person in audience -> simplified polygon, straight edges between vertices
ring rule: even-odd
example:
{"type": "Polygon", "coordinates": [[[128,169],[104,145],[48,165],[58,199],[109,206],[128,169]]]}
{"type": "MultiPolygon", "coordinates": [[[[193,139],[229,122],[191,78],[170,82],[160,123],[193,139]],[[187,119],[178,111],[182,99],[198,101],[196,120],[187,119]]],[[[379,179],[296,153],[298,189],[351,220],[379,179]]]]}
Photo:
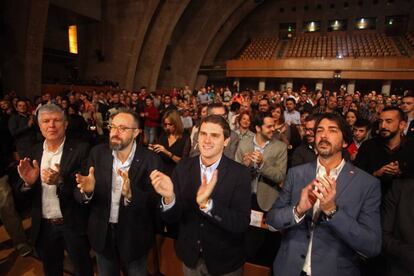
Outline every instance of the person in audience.
{"type": "Polygon", "coordinates": [[[358,263],[355,257],[359,254],[368,257],[374,256],[380,253],[381,247],[380,203],[381,199],[380,185],[378,180],[344,160],[342,150],[350,141],[350,132],[344,119],[337,114],[325,113],[315,123],[315,143],[318,153],[318,157],[316,161],[299,166],[290,169],[278,199],[266,217],[266,223],[272,228],[283,231],[280,249],[275,260],[273,270],[276,274],[285,276],[310,275],[360,275],[358,263]]]}
{"type": "Polygon", "coordinates": [[[145,106],[144,110],[140,114],[141,117],[144,118],[144,130],[145,136],[148,140],[148,144],[150,144],[154,143],[157,136],[157,128],[159,124],[159,119],[160,115],[158,109],[154,106],[154,102],[152,97],[148,95],[145,99],[146,108],[145,106]]]}
{"type": "Polygon", "coordinates": [[[408,137],[412,137],[410,138],[414,139],[414,94],[413,92],[409,92],[401,99],[401,103],[400,107],[402,111],[406,114],[407,118],[407,125],[405,129],[404,130],[404,134],[408,137]]]}
{"type": "Polygon", "coordinates": [[[188,134],[184,132],[184,127],[181,121],[178,111],[174,110],[168,110],[164,115],[162,119],[163,131],[158,139],[157,143],[149,144],[149,149],[159,154],[163,162],[164,171],[168,176],[172,175],[173,170],[178,162],[183,158],[188,157],[191,145],[190,139],[188,134]]]}
{"type": "Polygon", "coordinates": [[[289,125],[300,125],[300,114],[296,109],[296,103],[295,99],[291,98],[287,98],[285,103],[286,109],[284,112],[284,115],[285,123],[289,125]]]}
{"type": "Polygon", "coordinates": [[[369,138],[370,128],[371,130],[371,125],[369,121],[365,119],[358,119],[353,126],[352,133],[353,131],[353,139],[352,143],[348,146],[347,150],[350,156],[351,161],[354,161],[358,153],[358,149],[360,148],[361,144],[369,138]]]}
{"type": "Polygon", "coordinates": [[[226,144],[230,142],[230,128],[227,122],[221,115],[210,115],[202,120],[199,132],[199,143],[200,155],[183,160],[177,166],[171,178],[157,170],[152,172],[150,176],[154,188],[162,197],[161,203],[162,217],[168,223],[178,222],[180,228],[176,244],[176,254],[183,263],[184,275],[242,275],[245,259],[244,238],[250,219],[250,173],[248,169],[225,156],[224,151],[226,144]]]}
{"type": "Polygon", "coordinates": [[[398,107],[388,107],[383,110],[379,117],[379,136],[364,142],[358,150],[357,156],[355,160],[355,165],[381,180],[382,190],[383,196],[391,186],[393,179],[402,177],[413,169],[408,167],[409,161],[414,159],[414,143],[412,139],[407,138],[402,135],[406,125],[406,120],[405,115],[398,107]]]}
{"type": "Polygon", "coordinates": [[[412,219],[414,215],[414,208],[412,208],[412,196],[414,193],[414,179],[412,176],[405,179],[400,179],[394,180],[392,186],[383,201],[382,210],[382,235],[383,253],[386,258],[386,270],[385,275],[390,276],[399,276],[414,275],[414,250],[413,246],[414,240],[414,220],[412,219]]]}
{"type": "Polygon", "coordinates": [[[358,115],[356,111],[354,110],[348,110],[345,115],[345,119],[348,125],[351,129],[351,131],[355,123],[358,119],[358,115]]]}
{"type": "Polygon", "coordinates": [[[249,112],[247,111],[242,111],[237,117],[237,123],[238,127],[235,131],[238,135],[240,140],[247,139],[254,136],[254,133],[250,130],[251,122],[251,116],[249,112]]]}
{"type": "Polygon", "coordinates": [[[32,209],[31,213],[32,221],[31,237],[37,253],[42,261],[44,274],[52,276],[63,275],[63,265],[64,251],[66,250],[72,262],[76,275],[93,275],[92,264],[89,254],[89,246],[86,234],[86,229],[88,214],[88,209],[77,202],[74,196],[76,189],[75,173],[81,170],[89,152],[89,145],[72,139],[64,135],[68,122],[63,110],[55,104],[45,104],[38,109],[38,124],[45,141],[34,146],[30,154],[21,159],[17,168],[21,181],[19,190],[32,198],[32,209]]]}
{"type": "Polygon", "coordinates": [[[273,139],[274,129],[274,122],[271,113],[259,113],[254,117],[253,126],[255,131],[255,135],[247,140],[247,138],[240,141],[236,154],[235,160],[249,168],[252,175],[252,207],[254,210],[267,211],[271,208],[278,195],[279,186],[285,177],[287,165],[287,145],[280,141],[273,139]]]}
{"type": "Polygon", "coordinates": [[[36,137],[35,118],[32,114],[28,113],[28,107],[26,101],[20,99],[16,101],[16,112],[11,115],[8,121],[9,130],[14,140],[16,149],[19,156],[21,158],[25,157],[30,151],[33,145],[37,143],[36,137]]]}
{"type": "Polygon", "coordinates": [[[142,276],[147,275],[147,256],[154,243],[155,237],[155,229],[159,197],[155,193],[149,180],[150,173],[154,170],[162,170],[161,159],[153,152],[137,144],[135,140],[139,133],[138,125],[139,121],[137,114],[127,109],[119,109],[112,115],[109,144],[101,144],[93,148],[89,154],[88,163],[89,173],[84,175],[77,173],[76,178],[79,187],[75,192],[76,198],[85,206],[89,206],[90,212],[87,231],[90,243],[96,253],[98,271],[100,275],[119,275],[121,264],[125,266],[126,275],[137,275],[142,276]]]}
{"type": "Polygon", "coordinates": [[[315,123],[319,115],[310,115],[306,117],[304,124],[304,130],[305,134],[302,141],[301,145],[296,148],[293,153],[291,159],[291,165],[292,167],[308,163],[316,160],[315,138],[314,129],[315,123]]]}

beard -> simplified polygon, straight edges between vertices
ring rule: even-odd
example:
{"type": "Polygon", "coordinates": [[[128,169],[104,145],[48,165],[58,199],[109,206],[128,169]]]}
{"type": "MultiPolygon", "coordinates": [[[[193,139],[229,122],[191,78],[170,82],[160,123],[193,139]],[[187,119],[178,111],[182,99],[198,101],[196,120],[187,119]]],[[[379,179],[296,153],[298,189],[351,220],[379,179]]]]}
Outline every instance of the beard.
{"type": "Polygon", "coordinates": [[[340,151],[340,148],[334,147],[329,141],[323,140],[317,144],[317,151],[319,155],[323,158],[327,158],[333,156],[336,152],[340,151]],[[322,150],[321,146],[326,146],[322,150]],[[329,147],[326,147],[327,145],[329,147]]]}
{"type": "Polygon", "coordinates": [[[114,136],[110,138],[110,144],[109,142],[110,149],[116,151],[120,151],[124,149],[132,142],[133,138],[129,139],[126,141],[122,141],[122,139],[116,136],[114,136]],[[119,140],[119,142],[114,142],[115,139],[119,140]]]}
{"type": "Polygon", "coordinates": [[[382,139],[386,141],[388,141],[395,137],[398,133],[398,131],[392,131],[384,129],[381,129],[379,133],[381,138],[382,139]]]}

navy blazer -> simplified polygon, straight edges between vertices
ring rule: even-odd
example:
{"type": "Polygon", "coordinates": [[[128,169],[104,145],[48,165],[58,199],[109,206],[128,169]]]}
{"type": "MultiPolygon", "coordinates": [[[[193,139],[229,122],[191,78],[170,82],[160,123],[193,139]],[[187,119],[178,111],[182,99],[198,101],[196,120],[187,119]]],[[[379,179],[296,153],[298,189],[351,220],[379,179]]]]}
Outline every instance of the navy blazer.
{"type": "MultiPolygon", "coordinates": [[[[347,162],[344,166],[337,179],[337,188],[336,203],[339,209],[332,219],[327,221],[322,214],[314,227],[311,260],[312,275],[360,275],[358,267],[360,256],[371,257],[380,253],[381,247],[381,233],[380,216],[381,188],[379,180],[347,162]]],[[[308,210],[303,220],[297,224],[294,218],[293,208],[299,201],[302,189],[316,177],[316,161],[299,166],[290,169],[282,191],[278,199],[267,216],[267,223],[278,230],[282,230],[282,242],[274,263],[274,275],[297,276],[302,271],[310,239],[310,233],[313,209],[308,210]]]]}
{"type": "Polygon", "coordinates": [[[204,258],[209,274],[219,275],[235,271],[245,263],[244,242],[244,237],[250,221],[250,207],[251,185],[250,172],[248,168],[230,159],[223,155],[218,167],[218,181],[211,196],[213,207],[210,215],[201,211],[196,201],[196,195],[201,182],[199,156],[184,159],[178,164],[173,173],[172,179],[176,196],[176,202],[174,206],[161,214],[163,219],[168,222],[179,222],[179,234],[175,246],[177,255],[184,263],[188,267],[194,268],[200,256],[204,258]]]}

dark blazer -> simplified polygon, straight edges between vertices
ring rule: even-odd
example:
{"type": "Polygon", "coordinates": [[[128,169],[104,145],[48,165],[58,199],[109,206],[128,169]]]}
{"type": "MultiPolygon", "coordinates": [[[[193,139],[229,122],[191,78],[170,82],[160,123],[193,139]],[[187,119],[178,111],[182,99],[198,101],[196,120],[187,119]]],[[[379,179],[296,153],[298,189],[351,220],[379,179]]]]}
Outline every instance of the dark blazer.
{"type": "MultiPolygon", "coordinates": [[[[342,169],[337,180],[336,203],[338,207],[338,211],[331,220],[327,221],[322,214],[316,224],[313,234],[313,240],[311,260],[312,275],[334,275],[338,276],[360,275],[358,267],[359,256],[371,257],[379,254],[381,247],[380,202],[381,198],[380,184],[377,179],[347,162],[342,169]]],[[[267,216],[267,223],[271,226],[282,231],[282,242],[274,263],[274,275],[293,276],[299,275],[303,267],[310,239],[310,231],[313,209],[309,210],[301,222],[296,223],[293,212],[293,208],[299,201],[302,189],[315,178],[316,174],[316,161],[291,168],[288,173],[283,189],[273,207],[267,216]]]]}
{"type": "MultiPolygon", "coordinates": [[[[155,153],[137,144],[136,150],[134,156],[129,172],[128,171],[132,190],[132,197],[131,201],[128,205],[124,205],[124,199],[121,195],[118,222],[118,234],[117,245],[119,249],[121,260],[128,262],[138,259],[147,254],[154,241],[156,218],[158,211],[159,198],[155,192],[150,182],[149,175],[154,169],[161,170],[161,160],[155,153]]],[[[92,149],[89,156],[88,167],[94,166],[95,172],[96,185],[92,199],[87,203],[90,207],[90,213],[88,227],[88,235],[91,245],[96,252],[110,257],[112,253],[106,246],[105,248],[109,223],[111,204],[113,154],[108,144],[100,144],[92,149]]],[[[80,193],[78,193],[78,199],[80,199],[80,193]]]]}
{"type": "Polygon", "coordinates": [[[179,222],[180,230],[175,246],[178,257],[189,267],[194,268],[200,256],[204,259],[209,273],[214,275],[227,273],[237,270],[245,263],[244,244],[244,236],[250,221],[250,198],[251,194],[250,179],[250,173],[248,169],[223,155],[218,168],[218,181],[211,196],[213,207],[210,215],[200,210],[196,200],[196,194],[201,182],[199,156],[182,160],[177,166],[173,173],[172,179],[176,196],[175,206],[161,214],[163,219],[170,223],[179,222]]]}
{"type": "MultiPolygon", "coordinates": [[[[76,201],[74,195],[79,190],[75,178],[75,174],[80,172],[87,159],[89,151],[89,144],[76,142],[68,138],[66,138],[60,163],[61,175],[63,179],[63,183],[57,186],[57,192],[61,210],[64,220],[66,226],[71,228],[76,233],[81,235],[86,233],[86,226],[88,214],[88,207],[80,204],[76,201]]],[[[33,244],[35,244],[39,233],[42,216],[42,193],[41,180],[39,175],[38,179],[34,185],[30,190],[24,192],[31,196],[32,202],[32,209],[31,213],[32,219],[32,227],[31,231],[33,244]]],[[[43,151],[43,143],[39,143],[33,147],[33,149],[29,157],[33,160],[37,160],[40,168],[43,151]]],[[[24,182],[20,182],[21,186],[24,182]]]]}
{"type": "Polygon", "coordinates": [[[383,245],[384,252],[387,257],[387,275],[397,276],[414,275],[414,210],[412,197],[414,193],[414,179],[402,179],[394,181],[383,202],[382,211],[383,245]]]}

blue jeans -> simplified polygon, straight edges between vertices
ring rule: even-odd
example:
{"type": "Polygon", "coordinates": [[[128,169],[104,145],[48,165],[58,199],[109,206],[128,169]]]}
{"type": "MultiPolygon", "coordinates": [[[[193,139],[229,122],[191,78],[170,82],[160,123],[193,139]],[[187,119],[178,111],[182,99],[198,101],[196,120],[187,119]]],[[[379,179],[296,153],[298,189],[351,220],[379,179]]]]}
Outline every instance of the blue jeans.
{"type": "MultiPolygon", "coordinates": [[[[96,253],[98,271],[100,276],[120,276],[120,264],[119,260],[115,257],[114,259],[110,259],[100,254],[96,253]]],[[[125,271],[127,276],[147,276],[147,256],[143,256],[141,259],[135,260],[131,262],[126,264],[125,271]]]]}
{"type": "Polygon", "coordinates": [[[157,137],[157,127],[149,127],[145,126],[144,129],[144,133],[147,139],[149,144],[153,144],[156,141],[157,137]]]}

